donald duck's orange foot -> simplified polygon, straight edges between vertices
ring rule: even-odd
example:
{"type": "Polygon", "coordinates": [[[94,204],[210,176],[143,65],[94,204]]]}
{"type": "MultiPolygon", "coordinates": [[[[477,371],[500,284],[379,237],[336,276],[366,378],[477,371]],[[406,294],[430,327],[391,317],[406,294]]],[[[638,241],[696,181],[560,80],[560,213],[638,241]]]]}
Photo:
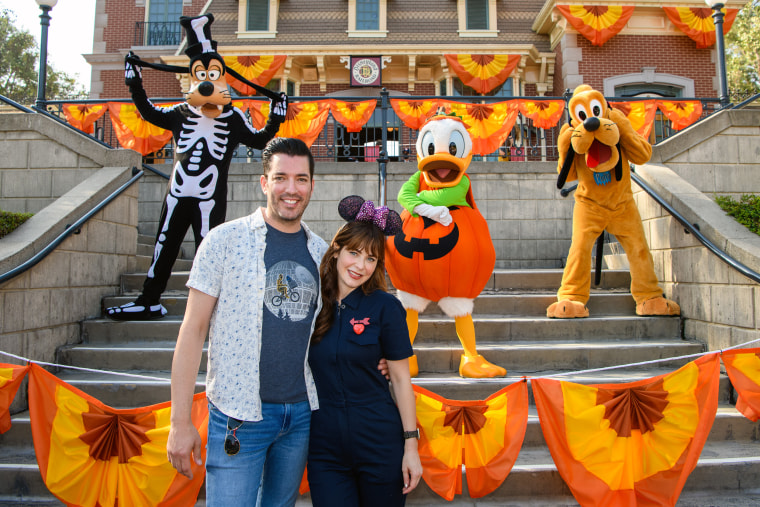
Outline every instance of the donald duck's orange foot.
{"type": "Polygon", "coordinates": [[[550,305],[547,309],[546,314],[548,318],[560,318],[564,319],[575,318],[584,318],[589,316],[588,308],[582,303],[570,300],[561,300],[550,305]]]}
{"type": "Polygon", "coordinates": [[[656,298],[649,299],[641,303],[636,306],[636,314],[642,316],[675,316],[680,315],[680,306],[673,301],[662,297],[654,297],[656,298]]]}
{"type": "Polygon", "coordinates": [[[468,356],[462,354],[460,361],[459,372],[460,376],[467,378],[484,378],[501,377],[506,376],[507,370],[501,367],[495,365],[486,360],[482,355],[468,356]]]}
{"type": "Polygon", "coordinates": [[[417,358],[416,354],[409,357],[408,360],[409,369],[410,373],[410,377],[417,377],[419,373],[419,370],[417,358]]]}

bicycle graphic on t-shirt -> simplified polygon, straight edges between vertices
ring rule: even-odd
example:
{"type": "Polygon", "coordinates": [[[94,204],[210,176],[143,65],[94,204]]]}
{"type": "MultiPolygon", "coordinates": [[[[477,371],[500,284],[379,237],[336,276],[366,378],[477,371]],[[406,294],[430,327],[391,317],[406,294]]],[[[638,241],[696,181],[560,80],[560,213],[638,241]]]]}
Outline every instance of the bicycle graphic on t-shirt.
{"type": "Polygon", "coordinates": [[[296,289],[298,285],[290,276],[285,275],[285,281],[283,281],[283,275],[279,273],[277,281],[277,288],[278,294],[272,297],[271,301],[274,306],[280,306],[284,301],[289,300],[293,302],[298,302],[300,299],[300,294],[296,289]]]}

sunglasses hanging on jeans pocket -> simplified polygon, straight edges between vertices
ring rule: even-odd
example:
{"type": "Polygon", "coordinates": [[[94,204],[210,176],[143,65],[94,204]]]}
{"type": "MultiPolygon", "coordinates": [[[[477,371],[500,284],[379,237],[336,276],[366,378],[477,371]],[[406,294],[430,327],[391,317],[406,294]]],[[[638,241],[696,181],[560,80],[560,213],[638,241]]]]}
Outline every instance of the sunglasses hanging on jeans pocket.
{"type": "Polygon", "coordinates": [[[240,449],[240,443],[236,435],[236,430],[242,426],[243,421],[228,417],[227,430],[224,442],[224,449],[227,454],[231,456],[236,455],[240,449]],[[232,424],[236,424],[233,428],[232,424]]]}

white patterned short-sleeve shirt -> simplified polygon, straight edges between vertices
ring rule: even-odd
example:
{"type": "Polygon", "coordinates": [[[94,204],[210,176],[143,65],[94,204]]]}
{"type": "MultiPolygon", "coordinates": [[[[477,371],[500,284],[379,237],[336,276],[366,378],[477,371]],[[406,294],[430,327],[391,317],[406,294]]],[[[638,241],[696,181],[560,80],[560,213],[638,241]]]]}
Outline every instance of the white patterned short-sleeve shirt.
{"type": "MultiPolygon", "coordinates": [[[[259,367],[262,338],[263,301],[266,284],[266,269],[264,261],[267,228],[260,208],[251,215],[225,223],[209,231],[200,246],[194,260],[187,286],[218,299],[210,321],[206,390],[207,398],[225,415],[247,421],[258,421],[262,419],[261,400],[259,392],[259,367]]],[[[302,223],[307,236],[307,246],[311,255],[318,267],[328,244],[302,223]]],[[[312,411],[318,408],[317,392],[308,363],[308,349],[303,360],[307,395],[312,411]]],[[[314,320],[322,307],[319,299],[314,320]]],[[[310,326],[313,333],[314,319],[310,326]]]]}

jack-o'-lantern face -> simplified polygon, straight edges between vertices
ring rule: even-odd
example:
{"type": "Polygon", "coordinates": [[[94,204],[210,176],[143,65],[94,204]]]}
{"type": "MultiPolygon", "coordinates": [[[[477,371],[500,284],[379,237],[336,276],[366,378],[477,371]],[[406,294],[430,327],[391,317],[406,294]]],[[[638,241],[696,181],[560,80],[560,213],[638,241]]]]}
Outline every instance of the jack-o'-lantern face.
{"type": "Polygon", "coordinates": [[[205,59],[201,58],[192,62],[190,69],[190,88],[186,95],[186,101],[189,105],[199,108],[203,115],[210,118],[217,118],[221,113],[224,106],[231,103],[231,98],[225,75],[225,64],[219,59],[215,58],[205,59]]]}
{"type": "Polygon", "coordinates": [[[428,186],[432,188],[447,188],[456,186],[460,181],[470,163],[472,156],[472,140],[463,121],[457,117],[447,116],[434,116],[421,128],[416,145],[418,162],[418,167],[423,175],[428,186]]]}

